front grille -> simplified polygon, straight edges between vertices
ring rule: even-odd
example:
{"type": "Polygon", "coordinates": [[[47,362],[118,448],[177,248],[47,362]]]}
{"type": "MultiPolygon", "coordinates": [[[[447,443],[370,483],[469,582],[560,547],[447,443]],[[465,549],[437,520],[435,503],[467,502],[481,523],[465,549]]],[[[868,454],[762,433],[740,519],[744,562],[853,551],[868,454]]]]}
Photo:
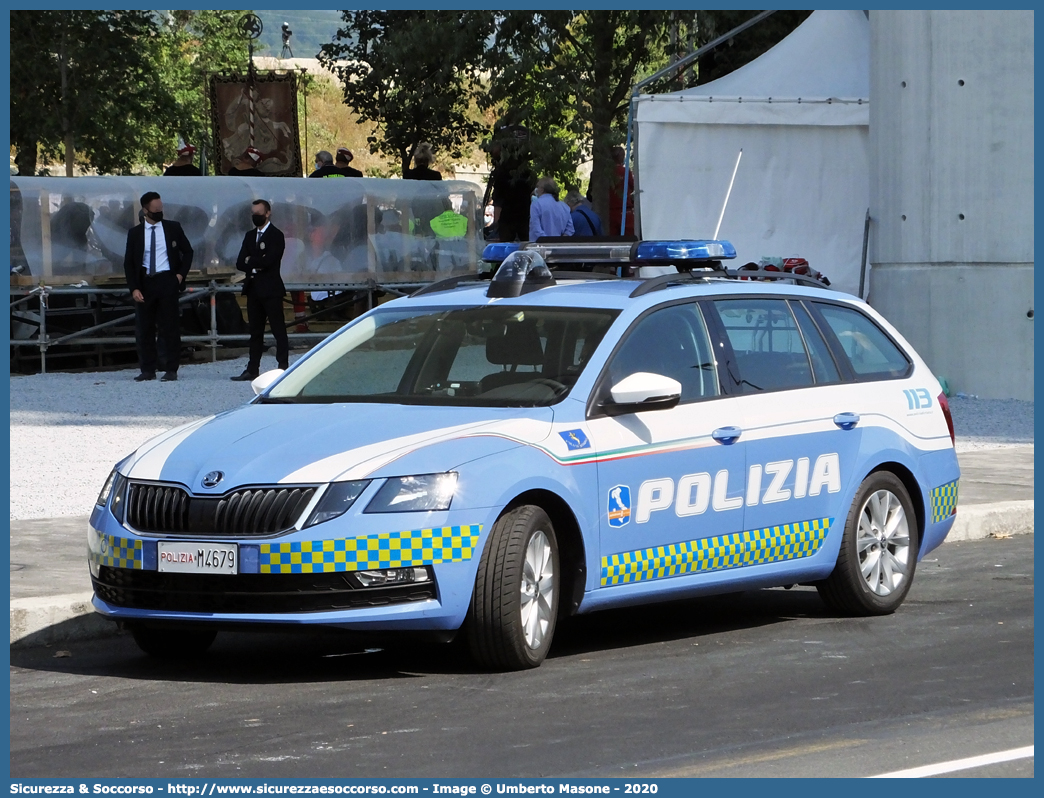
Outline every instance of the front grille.
{"type": "Polygon", "coordinates": [[[115,568],[101,565],[98,577],[92,579],[97,596],[108,604],[125,608],[208,613],[278,613],[327,611],[369,607],[431,599],[436,595],[434,583],[374,588],[359,588],[351,572],[311,574],[248,574],[228,575],[171,573],[115,568]]]}
{"type": "Polygon", "coordinates": [[[126,504],[126,522],[132,528],[143,532],[214,536],[244,536],[276,534],[293,528],[315,492],[316,487],[269,487],[238,490],[220,497],[195,497],[179,486],[130,482],[126,504]]]}

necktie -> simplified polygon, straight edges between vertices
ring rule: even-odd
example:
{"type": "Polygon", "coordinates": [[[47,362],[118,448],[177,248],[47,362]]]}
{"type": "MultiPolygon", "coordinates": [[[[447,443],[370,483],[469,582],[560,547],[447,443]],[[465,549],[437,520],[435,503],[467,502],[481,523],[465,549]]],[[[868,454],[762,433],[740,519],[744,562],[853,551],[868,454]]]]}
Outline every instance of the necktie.
{"type": "Polygon", "coordinates": [[[257,233],[255,244],[261,243],[260,242],[260,240],[262,235],[262,231],[259,229],[257,233]]]}
{"type": "Polygon", "coordinates": [[[149,262],[148,273],[150,277],[155,275],[156,271],[156,226],[151,226],[151,245],[149,257],[149,262]]]}

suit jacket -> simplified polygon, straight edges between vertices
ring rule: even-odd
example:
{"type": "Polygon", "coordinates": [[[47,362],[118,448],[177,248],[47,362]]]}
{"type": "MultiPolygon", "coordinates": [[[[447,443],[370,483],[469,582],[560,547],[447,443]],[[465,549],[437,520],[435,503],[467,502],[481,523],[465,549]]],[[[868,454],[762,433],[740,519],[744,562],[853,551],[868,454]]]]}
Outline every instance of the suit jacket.
{"type": "Polygon", "coordinates": [[[260,298],[281,297],[287,292],[280,275],[281,260],[285,249],[285,238],[283,233],[270,223],[262,238],[257,242],[257,231],[254,227],[245,234],[237,262],[237,269],[246,273],[247,277],[243,284],[243,294],[260,298]]]}
{"type": "MultiPolygon", "coordinates": [[[[182,277],[181,287],[185,287],[184,279],[188,274],[193,258],[193,249],[179,222],[164,219],[160,223],[164,234],[170,269],[182,277]]],[[[143,266],[145,247],[145,222],[130,229],[128,233],[124,264],[125,274],[129,290],[141,289],[146,272],[143,266]]]]}

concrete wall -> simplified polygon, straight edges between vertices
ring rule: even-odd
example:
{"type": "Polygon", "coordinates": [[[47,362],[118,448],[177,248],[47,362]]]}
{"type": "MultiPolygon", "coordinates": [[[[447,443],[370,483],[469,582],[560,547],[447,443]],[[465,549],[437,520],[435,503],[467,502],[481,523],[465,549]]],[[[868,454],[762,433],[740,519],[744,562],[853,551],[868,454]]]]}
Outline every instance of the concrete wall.
{"type": "Polygon", "coordinates": [[[870,300],[915,346],[937,375],[947,377],[955,390],[996,398],[1033,399],[1033,11],[871,11],[870,195],[872,223],[870,241],[870,300]]]}

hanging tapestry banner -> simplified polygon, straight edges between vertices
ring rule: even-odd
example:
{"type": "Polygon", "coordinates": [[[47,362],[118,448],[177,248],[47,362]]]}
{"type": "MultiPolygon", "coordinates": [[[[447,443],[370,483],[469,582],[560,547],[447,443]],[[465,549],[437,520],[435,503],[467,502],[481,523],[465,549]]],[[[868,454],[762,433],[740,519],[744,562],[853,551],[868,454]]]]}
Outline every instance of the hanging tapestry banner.
{"type": "Polygon", "coordinates": [[[298,127],[296,73],[257,72],[250,84],[246,75],[215,74],[210,77],[211,119],[214,138],[214,150],[218,155],[217,172],[224,175],[252,148],[260,153],[260,159],[255,159],[256,168],[267,176],[303,176],[298,127]]]}

